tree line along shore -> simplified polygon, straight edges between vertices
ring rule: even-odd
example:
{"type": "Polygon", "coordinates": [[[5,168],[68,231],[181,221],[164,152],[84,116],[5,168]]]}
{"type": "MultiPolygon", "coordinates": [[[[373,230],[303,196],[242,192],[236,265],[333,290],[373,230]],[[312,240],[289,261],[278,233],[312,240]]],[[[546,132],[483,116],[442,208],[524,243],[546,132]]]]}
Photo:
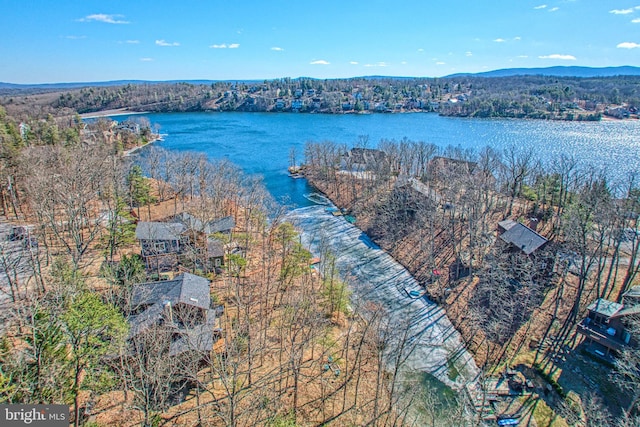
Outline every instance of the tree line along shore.
{"type": "Polygon", "coordinates": [[[115,131],[106,119],[85,126],[73,116],[59,123],[53,118],[31,121],[28,129],[0,108],[0,201],[1,327],[0,336],[0,402],[18,404],[68,404],[74,425],[331,425],[415,425],[418,419],[457,420],[470,425],[476,416],[464,400],[445,388],[425,388],[423,376],[409,380],[388,368],[400,342],[392,337],[398,327],[388,324],[383,307],[350,301],[348,288],[331,267],[331,253],[323,254],[320,265],[302,245],[294,227],[283,220],[283,209],[275,204],[257,178],[246,175],[226,161],[211,163],[202,155],[187,153],[177,155],[152,147],[143,166],[122,155],[123,147],[142,144],[145,132],[115,131]],[[175,240],[175,248],[157,235],[150,235],[153,244],[145,243],[144,229],[182,230],[191,227],[175,240]],[[225,218],[232,224],[224,233],[205,231],[196,226],[225,218]]]}
{"type": "Polygon", "coordinates": [[[306,144],[304,175],[377,243],[410,271],[431,298],[444,308],[483,372],[485,398],[502,401],[499,384],[520,374],[536,388],[530,398],[531,415],[542,425],[632,425],[637,422],[640,379],[637,375],[638,347],[634,341],[640,332],[635,313],[640,307],[634,296],[638,289],[640,231],[638,227],[640,203],[637,171],[614,182],[602,172],[565,155],[542,164],[533,151],[511,147],[502,151],[486,148],[476,153],[450,147],[443,149],[427,143],[408,141],[382,141],[376,150],[360,146],[353,148],[330,142],[306,144]],[[610,314],[597,314],[606,305],[616,308],[610,314]],[[613,328],[621,319],[624,329],[613,328]]]}
{"type": "Polygon", "coordinates": [[[209,84],[165,83],[129,84],[68,89],[11,89],[0,95],[0,102],[12,116],[21,119],[26,116],[44,118],[49,114],[59,116],[114,110],[161,112],[194,111],[295,112],[340,114],[349,113],[436,112],[445,116],[526,118],[560,120],[599,120],[603,117],[618,119],[636,118],[640,99],[637,89],[640,82],[639,76],[591,77],[517,76],[495,77],[461,76],[444,78],[360,78],[320,80],[307,78],[267,80],[260,82],[217,82],[209,84]]]}
{"type": "MultiPolygon", "coordinates": [[[[117,130],[108,119],[84,124],[77,115],[16,118],[0,107],[0,200],[5,216],[14,225],[35,225],[33,240],[7,241],[0,260],[6,268],[11,322],[6,322],[0,359],[2,370],[2,398],[8,402],[70,402],[77,420],[102,420],[129,416],[138,421],[205,419],[213,424],[295,422],[398,424],[414,422],[407,405],[420,395],[421,411],[432,417],[454,417],[471,426],[479,417],[453,396],[444,407],[422,388],[386,373],[380,338],[387,329],[381,307],[362,306],[345,312],[345,288],[329,270],[317,277],[309,267],[310,257],[287,226],[269,226],[263,219],[278,212],[257,182],[224,161],[211,167],[203,158],[187,154],[175,158],[158,150],[148,157],[148,178],[120,153],[145,142],[153,132],[150,123],[134,119],[117,130]],[[229,258],[225,269],[210,276],[211,297],[225,304],[225,353],[234,357],[209,357],[204,366],[178,365],[161,346],[126,369],[104,362],[115,354],[110,342],[126,345],[127,298],[136,282],[159,279],[161,274],[131,260],[140,251],[127,221],[163,219],[185,211],[203,219],[233,215],[239,227],[233,231],[244,251],[229,258]],[[68,344],[82,329],[77,320],[92,311],[111,321],[88,326],[103,331],[109,342],[93,343],[94,354],[68,344]],[[43,350],[28,337],[42,333],[50,346],[43,350]],[[52,382],[38,373],[59,372],[52,382]],[[106,410],[115,401],[118,413],[106,410]],[[176,401],[178,390],[190,390],[176,401]]],[[[410,270],[434,299],[444,306],[486,376],[485,399],[492,400],[491,379],[503,372],[518,372],[535,386],[515,415],[532,417],[542,424],[549,413],[569,424],[601,415],[605,423],[636,424],[640,383],[632,370],[610,369],[575,346],[585,339],[577,330],[597,298],[618,302],[638,283],[638,189],[635,175],[615,183],[567,156],[542,166],[531,152],[485,150],[474,154],[410,141],[382,142],[378,150],[328,143],[307,145],[304,171],[308,179],[354,218],[357,224],[410,270]],[[526,225],[548,241],[534,257],[513,248],[509,241],[497,238],[498,223],[507,220],[526,225]]],[[[194,262],[202,253],[188,254],[190,272],[201,273],[194,262]]],[[[633,362],[633,347],[620,353],[633,362]]],[[[46,104],[35,104],[33,112],[45,112],[46,104]]]]}

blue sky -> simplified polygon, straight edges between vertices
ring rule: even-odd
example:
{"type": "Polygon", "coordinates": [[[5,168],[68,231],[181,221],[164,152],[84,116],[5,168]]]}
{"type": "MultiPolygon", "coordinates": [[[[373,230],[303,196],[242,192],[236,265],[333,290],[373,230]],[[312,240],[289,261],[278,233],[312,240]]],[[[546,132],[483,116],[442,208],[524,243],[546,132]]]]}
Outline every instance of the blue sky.
{"type": "Polygon", "coordinates": [[[337,0],[183,0],[179,1],[117,0],[0,0],[0,81],[18,83],[73,82],[130,79],[159,80],[185,79],[255,79],[303,76],[329,78],[379,75],[435,77],[460,72],[477,72],[503,68],[566,65],[595,66],[640,65],[640,1],[614,0],[337,0]]]}

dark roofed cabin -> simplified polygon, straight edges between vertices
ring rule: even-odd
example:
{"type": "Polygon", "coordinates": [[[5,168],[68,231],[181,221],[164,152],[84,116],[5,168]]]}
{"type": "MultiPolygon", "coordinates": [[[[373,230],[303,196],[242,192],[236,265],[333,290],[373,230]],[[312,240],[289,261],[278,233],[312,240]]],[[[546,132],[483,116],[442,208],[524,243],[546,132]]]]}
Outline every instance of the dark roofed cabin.
{"type": "Polygon", "coordinates": [[[500,235],[500,239],[521,251],[527,255],[530,255],[543,246],[548,242],[548,240],[530,228],[520,223],[511,224],[506,221],[501,221],[501,227],[505,226],[509,227],[505,232],[500,235]]]}
{"type": "Polygon", "coordinates": [[[142,256],[148,268],[154,267],[160,270],[172,269],[177,263],[177,256],[181,251],[184,243],[182,234],[186,231],[186,225],[179,223],[145,222],[138,222],[136,229],[136,237],[140,242],[142,256]]]}
{"type": "Polygon", "coordinates": [[[223,244],[220,240],[209,238],[207,240],[207,255],[208,269],[210,270],[224,266],[224,257],[225,253],[223,244]]]}
{"type": "Polygon", "coordinates": [[[131,301],[131,314],[128,320],[131,326],[129,340],[155,326],[162,325],[170,327],[173,332],[173,337],[169,350],[170,354],[178,354],[189,350],[193,351],[206,352],[210,351],[218,331],[215,328],[216,310],[211,308],[210,288],[208,279],[188,273],[184,273],[168,281],[141,283],[133,286],[131,301]]]}

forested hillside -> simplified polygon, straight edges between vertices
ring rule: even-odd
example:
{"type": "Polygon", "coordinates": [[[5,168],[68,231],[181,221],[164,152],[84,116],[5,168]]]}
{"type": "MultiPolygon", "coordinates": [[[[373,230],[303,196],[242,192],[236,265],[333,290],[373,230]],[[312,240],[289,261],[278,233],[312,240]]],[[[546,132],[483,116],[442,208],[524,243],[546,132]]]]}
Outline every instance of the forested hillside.
{"type": "MultiPolygon", "coordinates": [[[[209,425],[213,426],[354,425],[413,425],[418,418],[471,420],[469,408],[450,390],[443,396],[421,386],[422,378],[408,379],[389,369],[405,340],[390,339],[399,329],[389,323],[381,307],[349,300],[350,291],[331,266],[329,253],[323,255],[322,268],[302,246],[294,227],[282,219],[283,210],[274,204],[258,178],[245,175],[226,161],[211,163],[202,155],[152,150],[141,165],[120,154],[126,142],[106,120],[85,128],[77,121],[48,119],[28,132],[0,108],[0,290],[0,403],[68,404],[74,425],[209,425]],[[149,249],[141,241],[145,223],[183,231],[175,259],[159,255],[168,247],[162,239],[149,249]],[[232,224],[220,230],[201,231],[198,223],[232,224]],[[186,218],[191,228],[184,233],[185,222],[174,222],[186,218]]],[[[144,132],[136,136],[125,133],[133,145],[143,143],[144,132]]]]}
{"type": "Polygon", "coordinates": [[[640,101],[640,76],[590,77],[514,76],[488,78],[475,76],[461,76],[448,78],[363,78],[320,80],[306,78],[269,80],[260,83],[220,82],[210,84],[164,83],[129,84],[117,86],[80,88],[39,94],[14,92],[0,97],[0,101],[14,117],[22,117],[27,114],[43,117],[47,114],[60,115],[126,108],[135,111],[167,112],[180,111],[244,111],[277,112],[284,111],[334,113],[396,112],[417,111],[435,112],[449,116],[480,117],[506,117],[572,120],[599,120],[604,113],[617,118],[635,117],[640,101]]]}
{"type": "MultiPolygon", "coordinates": [[[[431,297],[444,307],[488,377],[514,365],[529,378],[541,377],[557,385],[558,396],[548,395],[542,399],[558,414],[566,415],[564,404],[573,406],[577,400],[588,402],[594,387],[611,393],[599,393],[603,400],[596,411],[615,414],[617,420],[633,418],[637,413],[640,382],[632,366],[638,359],[637,347],[621,346],[610,355],[584,336],[590,321],[585,319],[595,300],[622,303],[629,310],[638,310],[633,299],[626,299],[638,286],[640,236],[638,218],[640,204],[637,172],[613,182],[603,172],[564,155],[543,164],[536,158],[534,150],[512,147],[499,152],[488,147],[479,152],[450,148],[442,149],[425,142],[404,141],[383,141],[376,150],[360,146],[352,149],[332,142],[307,144],[305,173],[309,180],[327,195],[371,237],[411,271],[431,297]],[[587,361],[601,356],[620,370],[609,370],[587,361]]],[[[640,333],[635,322],[627,323],[631,334],[640,333]]],[[[581,417],[591,417],[584,406],[581,417]]]]}

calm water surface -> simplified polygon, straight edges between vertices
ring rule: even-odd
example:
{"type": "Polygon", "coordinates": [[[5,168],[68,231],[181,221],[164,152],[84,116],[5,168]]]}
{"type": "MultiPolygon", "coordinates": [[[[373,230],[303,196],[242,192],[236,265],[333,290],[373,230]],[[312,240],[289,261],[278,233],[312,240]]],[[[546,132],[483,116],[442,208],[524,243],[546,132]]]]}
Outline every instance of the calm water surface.
{"type": "MultiPolygon", "coordinates": [[[[427,113],[397,114],[347,115],[253,113],[167,113],[146,115],[152,123],[160,125],[160,132],[166,135],[163,141],[155,144],[168,150],[205,152],[211,159],[227,158],[248,173],[262,175],[268,189],[276,199],[299,207],[313,204],[303,196],[312,190],[304,180],[295,180],[288,177],[289,153],[292,146],[296,150],[298,162],[302,161],[305,142],[329,140],[352,145],[364,134],[369,137],[369,147],[375,147],[381,139],[407,139],[432,143],[440,147],[456,146],[478,150],[486,146],[500,149],[513,145],[524,148],[533,147],[543,161],[551,161],[562,153],[574,155],[585,163],[607,168],[611,177],[620,177],[628,172],[640,170],[640,121],[564,122],[530,120],[449,118],[427,113]]],[[[127,117],[115,117],[117,121],[127,117]]]]}

